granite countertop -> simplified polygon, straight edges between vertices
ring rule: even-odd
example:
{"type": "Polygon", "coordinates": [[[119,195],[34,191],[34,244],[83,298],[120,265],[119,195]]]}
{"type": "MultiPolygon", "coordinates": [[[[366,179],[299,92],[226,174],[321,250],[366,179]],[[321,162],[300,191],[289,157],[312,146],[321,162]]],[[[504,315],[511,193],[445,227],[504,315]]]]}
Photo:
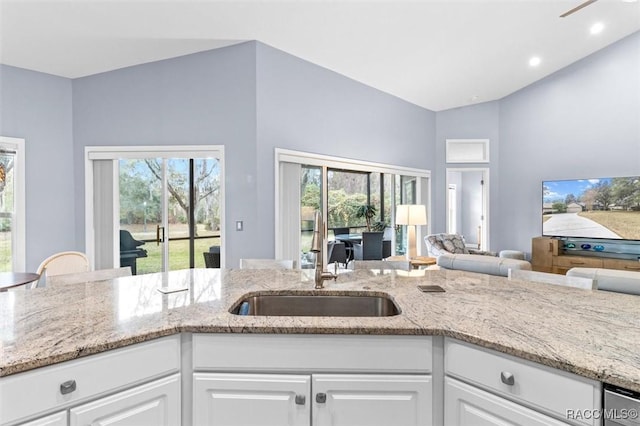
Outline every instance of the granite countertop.
{"type": "Polygon", "coordinates": [[[601,381],[640,391],[640,296],[567,288],[452,270],[432,270],[406,272],[354,271],[340,275],[337,282],[327,281],[322,293],[361,292],[388,293],[403,311],[398,316],[378,318],[316,317],[252,317],[229,314],[229,309],[246,293],[277,290],[286,293],[313,292],[313,279],[304,272],[288,270],[235,270],[195,269],[114,279],[109,281],[57,286],[20,292],[0,293],[0,376],[5,376],[135,343],[181,332],[244,333],[282,333],[444,335],[601,381]],[[437,284],[446,289],[446,293],[422,293],[415,288],[419,284],[437,284]],[[159,293],[157,287],[168,286],[187,286],[189,291],[167,294],[159,293]]]}

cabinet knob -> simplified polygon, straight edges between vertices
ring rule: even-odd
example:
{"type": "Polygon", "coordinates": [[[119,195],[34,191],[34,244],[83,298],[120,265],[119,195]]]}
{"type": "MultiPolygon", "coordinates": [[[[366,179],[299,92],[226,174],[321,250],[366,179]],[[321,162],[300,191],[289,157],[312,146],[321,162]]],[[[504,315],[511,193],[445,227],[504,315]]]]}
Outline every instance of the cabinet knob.
{"type": "Polygon", "coordinates": [[[300,405],[305,405],[306,401],[306,395],[296,394],[295,399],[295,404],[300,405]]]}
{"type": "Polygon", "coordinates": [[[317,393],[316,396],[316,402],[319,403],[326,403],[326,399],[327,397],[326,393],[317,393]]]}
{"type": "Polygon", "coordinates": [[[76,381],[74,380],[69,380],[59,385],[61,386],[60,387],[60,391],[63,395],[71,393],[75,391],[76,389],[76,381]]]}
{"type": "Polygon", "coordinates": [[[501,379],[502,383],[503,383],[510,386],[515,384],[515,379],[513,374],[509,372],[504,371],[502,372],[501,373],[501,379]]]}

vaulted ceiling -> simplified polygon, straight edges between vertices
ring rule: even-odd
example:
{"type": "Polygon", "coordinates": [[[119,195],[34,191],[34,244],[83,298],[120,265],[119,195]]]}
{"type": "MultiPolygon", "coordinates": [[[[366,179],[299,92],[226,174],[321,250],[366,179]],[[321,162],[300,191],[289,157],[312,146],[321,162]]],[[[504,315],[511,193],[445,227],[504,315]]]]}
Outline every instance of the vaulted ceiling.
{"type": "Polygon", "coordinates": [[[600,0],[565,18],[559,18],[562,13],[580,4],[584,0],[377,0],[220,1],[202,0],[0,0],[0,63],[71,78],[83,76],[228,45],[248,40],[256,40],[426,108],[436,111],[502,98],[640,29],[640,2],[626,0],[600,0]],[[590,31],[595,23],[602,23],[601,32],[593,35],[590,31]],[[528,65],[534,55],[540,58],[539,66],[528,65]]]}

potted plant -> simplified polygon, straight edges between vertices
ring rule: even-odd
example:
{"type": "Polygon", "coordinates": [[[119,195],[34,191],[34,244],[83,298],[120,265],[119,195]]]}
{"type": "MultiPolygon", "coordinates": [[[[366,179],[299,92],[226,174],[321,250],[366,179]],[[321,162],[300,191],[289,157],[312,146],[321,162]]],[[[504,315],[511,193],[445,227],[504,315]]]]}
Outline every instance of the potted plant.
{"type": "Polygon", "coordinates": [[[371,224],[371,228],[373,231],[377,231],[382,232],[389,226],[387,222],[385,221],[377,221],[371,224]]]}
{"type": "Polygon", "coordinates": [[[365,218],[366,223],[367,231],[371,231],[371,222],[372,218],[376,215],[377,211],[375,206],[369,204],[365,204],[358,207],[356,211],[356,217],[361,218],[365,218]]]}

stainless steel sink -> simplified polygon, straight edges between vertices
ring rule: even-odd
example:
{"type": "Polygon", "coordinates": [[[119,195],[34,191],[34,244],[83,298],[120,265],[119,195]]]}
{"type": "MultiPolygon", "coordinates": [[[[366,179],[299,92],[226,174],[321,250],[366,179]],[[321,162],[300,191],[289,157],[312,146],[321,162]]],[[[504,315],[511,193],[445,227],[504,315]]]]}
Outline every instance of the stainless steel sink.
{"type": "Polygon", "coordinates": [[[261,294],[244,297],[230,312],[237,315],[262,316],[325,316],[348,317],[381,317],[394,316],[400,314],[400,309],[390,297],[374,295],[340,295],[306,294],[287,295],[275,294],[261,294]]]}

